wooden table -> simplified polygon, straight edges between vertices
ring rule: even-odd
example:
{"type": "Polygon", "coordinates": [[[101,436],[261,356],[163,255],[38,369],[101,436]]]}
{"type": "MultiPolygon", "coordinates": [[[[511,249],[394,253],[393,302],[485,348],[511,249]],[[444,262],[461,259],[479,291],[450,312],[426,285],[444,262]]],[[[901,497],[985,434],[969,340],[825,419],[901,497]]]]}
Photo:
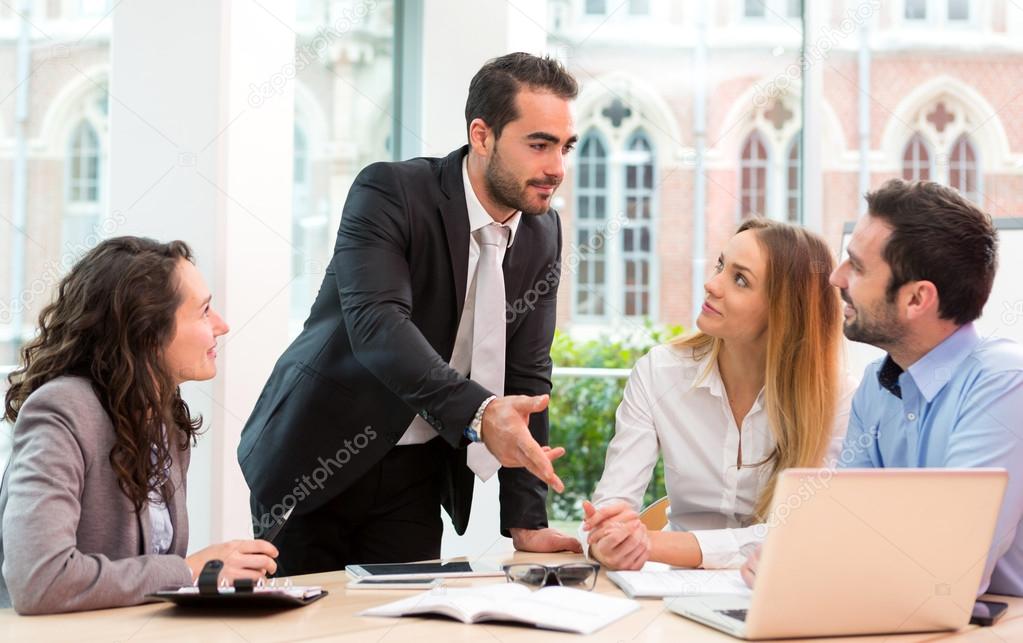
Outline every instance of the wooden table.
{"type": "MultiPolygon", "coordinates": [[[[221,642],[332,641],[429,642],[486,641],[535,643],[539,641],[609,641],[736,642],[734,638],[666,611],[662,600],[640,600],[642,608],[589,637],[507,625],[466,625],[451,620],[418,618],[388,619],[356,616],[361,610],[412,595],[408,590],[345,590],[348,578],[342,571],[295,577],[295,584],[325,586],[330,595],[306,607],[275,613],[199,612],[182,610],[164,602],[125,608],[48,616],[22,617],[9,610],[0,610],[0,641],[39,643],[46,641],[184,641],[221,642]]],[[[876,640],[907,642],[929,641],[1008,642],[1023,641],[1023,598],[990,597],[1010,604],[1010,609],[994,628],[979,628],[972,626],[958,632],[873,637],[819,639],[831,643],[876,640]]],[[[581,558],[573,554],[541,555],[509,552],[506,556],[494,556],[490,562],[564,562],[581,558]]],[[[621,591],[601,573],[595,591],[622,597],[621,591]]],[[[498,582],[495,578],[450,582],[459,585],[498,582]]]]}

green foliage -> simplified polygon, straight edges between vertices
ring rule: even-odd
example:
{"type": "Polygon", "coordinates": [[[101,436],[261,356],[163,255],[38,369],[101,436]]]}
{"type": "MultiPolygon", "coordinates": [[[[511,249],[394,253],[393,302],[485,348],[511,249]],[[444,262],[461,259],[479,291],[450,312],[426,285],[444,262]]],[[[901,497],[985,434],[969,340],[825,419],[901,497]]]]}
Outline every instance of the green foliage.
{"type": "MultiPolygon", "coordinates": [[[[551,445],[565,447],[567,454],[555,462],[555,468],[565,485],[565,491],[561,494],[550,492],[548,496],[548,513],[550,520],[582,520],[581,501],[591,497],[603,470],[606,448],[614,432],[615,413],[621,400],[626,382],[626,378],[555,376],[550,407],[551,445]]],[[[635,362],[654,346],[667,341],[683,332],[682,326],[656,327],[648,322],[634,332],[618,337],[602,335],[596,339],[579,340],[560,330],[556,332],[552,349],[552,359],[556,367],[617,368],[631,369],[635,362]]],[[[663,464],[659,459],[644,499],[644,506],[665,495],[663,464]]]]}

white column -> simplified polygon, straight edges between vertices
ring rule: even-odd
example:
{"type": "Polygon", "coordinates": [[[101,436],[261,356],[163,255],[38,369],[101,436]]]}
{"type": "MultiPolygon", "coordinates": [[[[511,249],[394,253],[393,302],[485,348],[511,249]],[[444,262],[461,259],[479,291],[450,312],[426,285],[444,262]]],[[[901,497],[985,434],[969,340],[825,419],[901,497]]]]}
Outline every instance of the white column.
{"type": "MultiPolygon", "coordinates": [[[[545,52],[547,44],[547,6],[544,0],[521,0],[511,3],[500,0],[481,0],[469,8],[464,3],[444,2],[424,2],[421,41],[423,82],[422,87],[421,115],[405,122],[405,126],[416,130],[421,140],[421,153],[431,156],[442,156],[467,142],[464,109],[470,80],[487,60],[513,51],[523,51],[539,55],[545,52]]],[[[478,556],[494,547],[506,546],[499,534],[498,477],[494,476],[486,483],[476,482],[470,524],[464,536],[457,536],[444,513],[445,532],[442,547],[442,556],[478,556]]]]}
{"type": "Polygon", "coordinates": [[[211,382],[185,385],[182,390],[192,410],[203,414],[207,430],[193,451],[188,487],[191,551],[211,542],[251,535],[247,492],[235,456],[240,431],[276,359],[286,346],[291,244],[292,129],[293,119],[294,0],[260,3],[226,0],[186,0],[170,3],[154,0],[137,0],[119,5],[113,16],[110,100],[110,198],[113,235],[134,234],[187,241],[195,251],[197,264],[213,293],[213,303],[232,327],[221,343],[218,376],[211,382]]]}
{"type": "MultiPolygon", "coordinates": [[[[823,234],[823,174],[822,170],[823,120],[823,64],[817,62],[812,64],[805,64],[803,68],[803,88],[802,171],[802,201],[803,223],[809,230],[823,234]]],[[[803,39],[803,55],[814,45],[824,23],[826,9],[821,2],[804,2],[803,39]]]]}

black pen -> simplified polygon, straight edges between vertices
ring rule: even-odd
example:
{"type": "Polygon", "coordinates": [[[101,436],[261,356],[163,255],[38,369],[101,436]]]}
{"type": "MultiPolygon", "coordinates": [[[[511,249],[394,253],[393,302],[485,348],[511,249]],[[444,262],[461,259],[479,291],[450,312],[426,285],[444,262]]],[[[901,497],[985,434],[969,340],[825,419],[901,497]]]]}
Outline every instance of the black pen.
{"type": "Polygon", "coordinates": [[[273,544],[273,542],[283,528],[295,508],[293,506],[287,510],[276,524],[272,526],[263,539],[273,544]]]}

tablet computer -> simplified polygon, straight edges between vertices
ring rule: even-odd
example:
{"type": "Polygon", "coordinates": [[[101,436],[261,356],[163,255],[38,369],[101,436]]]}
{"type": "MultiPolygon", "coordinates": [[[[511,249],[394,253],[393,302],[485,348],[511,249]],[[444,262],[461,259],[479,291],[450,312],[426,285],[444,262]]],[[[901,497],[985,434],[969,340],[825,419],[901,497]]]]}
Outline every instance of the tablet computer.
{"type": "Polygon", "coordinates": [[[425,562],[348,565],[345,569],[349,576],[355,579],[374,577],[384,577],[392,579],[422,579],[445,578],[474,577],[504,577],[504,572],[499,565],[485,563],[464,561],[451,561],[449,562],[425,562]]]}

